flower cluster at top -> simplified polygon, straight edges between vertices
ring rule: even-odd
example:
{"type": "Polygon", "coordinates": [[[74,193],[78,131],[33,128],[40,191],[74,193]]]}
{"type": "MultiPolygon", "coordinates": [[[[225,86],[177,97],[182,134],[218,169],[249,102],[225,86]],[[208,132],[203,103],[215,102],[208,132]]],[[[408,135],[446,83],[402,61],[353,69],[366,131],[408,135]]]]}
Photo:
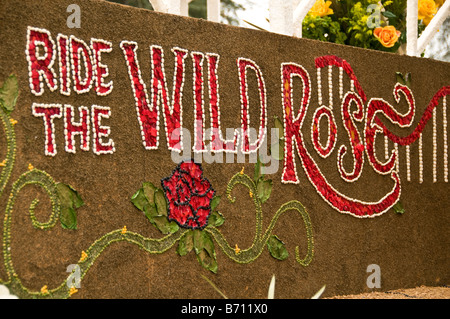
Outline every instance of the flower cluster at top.
{"type": "MultiPolygon", "coordinates": [[[[302,36],[307,38],[371,49],[393,52],[398,52],[406,43],[406,12],[407,0],[358,0],[335,0],[329,1],[317,0],[303,21],[302,36]]],[[[446,0],[418,0],[418,15],[419,23],[418,30],[419,36],[446,0]]]]}

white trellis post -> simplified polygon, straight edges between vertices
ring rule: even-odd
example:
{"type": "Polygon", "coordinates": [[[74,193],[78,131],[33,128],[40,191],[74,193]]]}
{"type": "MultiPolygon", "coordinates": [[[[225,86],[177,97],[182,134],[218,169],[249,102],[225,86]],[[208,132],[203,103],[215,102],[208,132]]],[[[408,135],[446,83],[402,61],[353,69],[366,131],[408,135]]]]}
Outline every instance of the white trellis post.
{"type": "MultiPolygon", "coordinates": [[[[166,13],[175,14],[184,16],[188,16],[189,10],[189,3],[193,0],[149,0],[153,7],[155,11],[166,13]]],[[[220,22],[220,0],[207,0],[207,20],[214,22],[220,22]]]]}
{"type": "Polygon", "coordinates": [[[414,56],[417,54],[417,49],[418,27],[418,0],[408,0],[407,3],[407,15],[406,13],[407,21],[406,31],[407,37],[407,55],[414,56]]]}
{"type": "Polygon", "coordinates": [[[417,55],[424,51],[426,47],[432,39],[440,27],[441,27],[445,20],[450,14],[450,1],[446,1],[438,11],[424,31],[421,35],[417,42],[417,55]]]}
{"type": "Polygon", "coordinates": [[[215,22],[219,22],[220,20],[220,0],[207,0],[207,19],[210,21],[215,22]]]}
{"type": "Polygon", "coordinates": [[[188,16],[189,14],[189,3],[193,0],[180,0],[180,11],[182,16],[188,16]]]}
{"type": "Polygon", "coordinates": [[[292,1],[274,0],[269,0],[269,15],[270,27],[271,31],[277,33],[292,36],[293,34],[293,5],[292,1]]]}
{"type": "Polygon", "coordinates": [[[269,13],[270,27],[272,32],[298,37],[302,37],[302,23],[304,18],[314,4],[316,0],[269,0],[269,13]]]}
{"type": "Polygon", "coordinates": [[[168,3],[164,0],[149,0],[154,10],[158,12],[169,13],[169,8],[168,3]]]}
{"type": "Polygon", "coordinates": [[[294,11],[294,17],[293,15],[294,23],[294,31],[293,36],[301,38],[302,36],[302,23],[305,17],[314,4],[316,0],[300,0],[300,3],[297,2],[297,6],[295,10],[294,11]]]}
{"type": "Polygon", "coordinates": [[[421,54],[425,49],[428,44],[432,39],[445,20],[450,14],[450,1],[446,1],[438,11],[429,24],[425,29],[419,39],[418,36],[417,30],[418,26],[418,0],[408,0],[407,5],[407,55],[413,56],[417,56],[421,54]]]}

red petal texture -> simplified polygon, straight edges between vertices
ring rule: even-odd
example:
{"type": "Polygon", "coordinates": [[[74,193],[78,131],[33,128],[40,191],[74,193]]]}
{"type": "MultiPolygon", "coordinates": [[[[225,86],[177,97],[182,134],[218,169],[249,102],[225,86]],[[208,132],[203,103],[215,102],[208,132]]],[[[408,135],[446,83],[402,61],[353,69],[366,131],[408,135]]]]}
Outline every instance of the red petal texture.
{"type": "Polygon", "coordinates": [[[180,227],[196,229],[201,229],[207,226],[208,219],[211,212],[211,201],[215,194],[215,192],[207,178],[203,178],[203,171],[201,165],[191,160],[180,163],[169,177],[162,179],[161,183],[165,193],[166,198],[169,203],[169,207],[168,218],[177,222],[180,227]]]}

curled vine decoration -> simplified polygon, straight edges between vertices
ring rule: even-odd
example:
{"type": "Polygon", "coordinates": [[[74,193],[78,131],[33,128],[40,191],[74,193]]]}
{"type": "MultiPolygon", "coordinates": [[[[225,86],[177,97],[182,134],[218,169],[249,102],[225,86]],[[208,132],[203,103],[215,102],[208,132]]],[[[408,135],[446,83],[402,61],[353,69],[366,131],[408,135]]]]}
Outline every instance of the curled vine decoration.
{"type": "MultiPolygon", "coordinates": [[[[180,207],[187,209],[187,205],[171,205],[170,178],[162,179],[168,183],[163,190],[150,183],[143,183],[143,187],[131,198],[131,202],[165,235],[160,238],[148,238],[124,228],[115,230],[105,234],[80,253],[81,258],[77,263],[80,282],[96,260],[108,246],[116,242],[127,242],[138,246],[150,254],[162,254],[178,243],[177,253],[182,256],[194,250],[201,265],[212,272],[217,272],[217,263],[213,239],[228,257],[238,263],[249,263],[258,258],[269,241],[275,238],[278,248],[285,249],[283,244],[272,232],[279,217],[287,211],[296,211],[303,220],[306,228],[307,242],[307,251],[303,260],[300,256],[299,248],[296,246],[295,255],[297,262],[304,266],[309,265],[313,257],[313,239],[311,222],[308,214],[302,204],[296,200],[285,203],[278,209],[264,233],[262,229],[263,222],[262,205],[269,196],[257,196],[261,192],[260,185],[270,196],[271,182],[260,177],[256,182],[242,172],[233,176],[227,186],[227,197],[232,204],[236,200],[231,194],[233,189],[238,183],[247,187],[255,205],[256,215],[255,237],[251,246],[242,250],[232,247],[218,228],[226,218],[215,210],[219,200],[207,179],[202,177],[202,169],[189,162],[190,170],[179,170],[185,174],[195,174],[190,177],[194,184],[188,189],[192,192],[194,187],[207,189],[202,193],[197,188],[189,198],[203,203],[193,210],[193,216],[184,224],[178,220],[174,210],[180,207]],[[202,227],[197,228],[192,220],[202,227]],[[197,182],[191,178],[198,178],[197,182]]],[[[39,203],[38,199],[33,199],[29,207],[29,213],[33,227],[44,231],[52,228],[60,222],[64,229],[76,229],[76,211],[83,203],[80,196],[71,186],[56,182],[49,174],[30,165],[27,169],[12,185],[5,211],[3,231],[3,256],[7,276],[6,280],[0,279],[0,283],[9,287],[10,291],[20,298],[36,298],[61,299],[70,297],[78,291],[71,283],[73,279],[73,272],[57,287],[49,290],[46,285],[39,291],[33,291],[25,287],[15,270],[11,250],[11,228],[15,202],[21,190],[28,185],[34,185],[43,188],[50,199],[52,211],[47,221],[39,221],[35,215],[35,210],[39,203]]],[[[1,163],[0,186],[0,196],[2,196],[12,172],[16,156],[16,143],[14,125],[18,122],[11,118],[18,94],[17,78],[9,76],[2,89],[6,87],[11,91],[2,94],[10,94],[13,98],[5,100],[0,99],[0,115],[5,133],[7,150],[5,160],[1,163]]],[[[180,189],[177,185],[178,204],[180,189]]],[[[192,202],[188,207],[193,208],[192,202]]]]}

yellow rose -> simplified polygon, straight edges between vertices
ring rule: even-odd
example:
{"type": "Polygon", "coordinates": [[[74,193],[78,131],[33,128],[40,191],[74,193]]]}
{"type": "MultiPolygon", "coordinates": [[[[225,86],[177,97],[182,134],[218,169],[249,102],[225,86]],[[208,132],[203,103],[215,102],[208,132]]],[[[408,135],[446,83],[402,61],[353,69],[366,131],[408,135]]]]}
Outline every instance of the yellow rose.
{"type": "Polygon", "coordinates": [[[434,0],[419,0],[418,5],[418,19],[423,21],[425,25],[428,25],[431,20],[436,13],[437,12],[437,8],[436,4],[434,0]]]}
{"type": "Polygon", "coordinates": [[[388,48],[393,47],[398,40],[398,39],[401,34],[401,32],[397,30],[394,26],[388,26],[384,27],[378,27],[374,29],[373,33],[374,35],[383,46],[388,48]]]}
{"type": "Polygon", "coordinates": [[[310,10],[309,12],[312,16],[316,16],[323,17],[327,15],[330,15],[334,13],[330,6],[332,3],[331,1],[317,0],[310,10]]]}

